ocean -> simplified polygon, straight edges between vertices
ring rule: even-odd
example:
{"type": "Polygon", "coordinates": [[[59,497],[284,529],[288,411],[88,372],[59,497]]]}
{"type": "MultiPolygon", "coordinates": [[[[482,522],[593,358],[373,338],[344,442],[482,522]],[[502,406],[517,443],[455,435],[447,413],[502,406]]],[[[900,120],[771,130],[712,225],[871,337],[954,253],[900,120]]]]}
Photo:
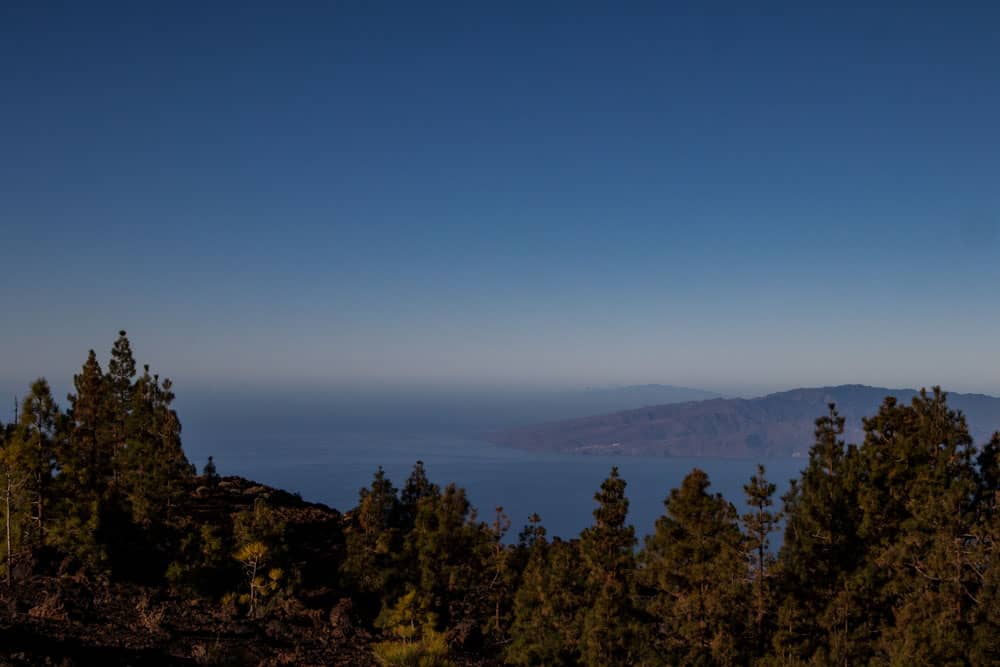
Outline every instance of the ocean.
{"type": "MultiPolygon", "coordinates": [[[[696,466],[709,474],[713,491],[721,493],[742,512],[746,510],[742,488],[754,472],[757,461],[727,459],[572,455],[524,451],[496,446],[484,440],[483,431],[522,421],[520,417],[486,417],[496,413],[442,406],[424,411],[388,409],[385,404],[366,410],[324,406],[321,401],[293,401],[287,397],[236,401],[201,401],[180,412],[185,424],[184,442],[189,458],[200,468],[211,454],[220,474],[243,476],[302,495],[306,500],[320,502],[343,511],[355,506],[360,488],[367,485],[380,465],[397,487],[401,487],[416,460],[424,461],[429,477],[440,486],[452,482],[464,487],[481,520],[490,520],[499,505],[513,522],[509,539],[513,539],[532,513],[539,513],[550,536],[573,537],[592,522],[593,496],[613,465],[627,482],[631,522],[640,536],[650,533],[663,510],[663,499],[696,466]]],[[[804,459],[766,459],[767,477],[778,485],[775,504],[804,464],[804,459]]]]}

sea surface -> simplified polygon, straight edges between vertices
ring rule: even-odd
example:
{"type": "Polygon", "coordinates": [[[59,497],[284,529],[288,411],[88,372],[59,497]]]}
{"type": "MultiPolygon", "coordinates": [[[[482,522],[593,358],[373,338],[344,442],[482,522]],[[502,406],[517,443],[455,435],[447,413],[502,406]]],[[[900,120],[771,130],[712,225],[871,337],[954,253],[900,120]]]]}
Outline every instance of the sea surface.
{"type": "MultiPolygon", "coordinates": [[[[569,455],[523,451],[496,446],[459,428],[429,429],[416,424],[411,429],[395,427],[387,431],[370,426],[343,428],[332,422],[321,429],[307,419],[298,427],[286,420],[281,430],[270,429],[250,414],[241,427],[215,428],[210,419],[185,426],[185,450],[200,469],[208,455],[213,455],[220,474],[243,476],[300,494],[307,500],[325,503],[342,511],[355,506],[360,488],[367,485],[380,465],[397,487],[401,487],[416,460],[424,461],[430,479],[441,485],[453,482],[464,487],[481,520],[491,520],[498,505],[503,507],[513,526],[508,538],[513,539],[532,513],[538,512],[550,536],[573,537],[592,522],[593,496],[614,465],[627,482],[627,495],[630,501],[630,519],[640,537],[652,531],[656,518],[663,513],[663,499],[696,466],[709,474],[713,491],[720,492],[742,512],[746,510],[742,488],[755,470],[756,461],[724,459],[569,455]]],[[[803,459],[777,459],[764,461],[769,479],[777,484],[776,502],[805,463],[803,459]]]]}

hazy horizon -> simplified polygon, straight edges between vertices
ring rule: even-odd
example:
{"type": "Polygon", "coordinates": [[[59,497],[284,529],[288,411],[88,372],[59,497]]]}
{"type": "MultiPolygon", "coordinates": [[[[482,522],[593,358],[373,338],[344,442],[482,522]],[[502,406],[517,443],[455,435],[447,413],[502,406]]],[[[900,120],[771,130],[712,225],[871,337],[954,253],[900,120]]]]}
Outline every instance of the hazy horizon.
{"type": "MultiPolygon", "coordinates": [[[[188,434],[204,428],[218,436],[225,427],[246,428],[243,420],[270,414],[274,422],[267,430],[280,441],[280,430],[289,423],[276,416],[286,413],[310,415],[317,423],[332,420],[342,426],[366,430],[420,430],[474,433],[556,419],[598,414],[673,401],[629,401],[629,393],[624,391],[604,409],[586,410],[587,399],[614,396],[616,391],[664,386],[690,392],[703,392],[707,395],[683,400],[702,400],[706,398],[755,398],[793,389],[835,386],[832,382],[795,386],[761,387],[724,391],[700,387],[686,387],[664,383],[574,386],[556,385],[428,385],[424,384],[338,385],[319,383],[254,383],[229,381],[184,383],[183,377],[179,383],[175,379],[176,407],[188,434]]],[[[14,397],[23,397],[33,376],[21,382],[0,381],[0,422],[11,421],[14,397]]],[[[66,394],[73,392],[72,379],[66,372],[47,376],[57,402],[67,408],[66,394]]],[[[889,386],[883,384],[843,383],[862,384],[894,390],[930,388],[933,384],[889,386]]],[[[999,395],[988,391],[964,390],[943,386],[948,393],[999,395]]],[[[602,405],[598,399],[589,404],[602,405]]]]}

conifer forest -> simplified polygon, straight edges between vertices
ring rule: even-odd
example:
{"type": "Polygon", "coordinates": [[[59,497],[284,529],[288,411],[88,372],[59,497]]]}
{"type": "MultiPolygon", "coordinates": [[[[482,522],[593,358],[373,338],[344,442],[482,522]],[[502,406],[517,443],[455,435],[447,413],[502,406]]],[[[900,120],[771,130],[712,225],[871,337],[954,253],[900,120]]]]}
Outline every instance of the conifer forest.
{"type": "Polygon", "coordinates": [[[417,460],[407,479],[391,480],[378,468],[352,508],[335,509],[225,473],[224,460],[191,462],[184,453],[172,382],[138,362],[123,330],[103,367],[93,350],[85,358],[64,401],[40,378],[28,387],[13,422],[0,425],[0,662],[7,664],[515,665],[989,665],[1000,664],[1000,435],[974,443],[962,414],[949,408],[946,392],[934,387],[905,404],[888,397],[864,422],[864,440],[844,442],[845,423],[834,404],[815,420],[815,438],[801,472],[781,498],[765,467],[748,462],[743,498],[722,498],[704,471],[693,468],[678,489],[663,488],[663,512],[653,527],[630,524],[627,481],[612,467],[593,497],[591,525],[574,538],[551,537],[537,514],[522,524],[499,508],[477,508],[460,485],[435,483],[434,473],[417,460]]]}

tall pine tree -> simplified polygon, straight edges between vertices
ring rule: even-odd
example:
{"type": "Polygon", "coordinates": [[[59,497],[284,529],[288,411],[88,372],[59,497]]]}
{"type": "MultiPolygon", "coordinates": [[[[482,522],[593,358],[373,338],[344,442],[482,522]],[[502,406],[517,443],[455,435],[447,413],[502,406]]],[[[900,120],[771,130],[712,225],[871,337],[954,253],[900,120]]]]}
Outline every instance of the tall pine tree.
{"type": "Polygon", "coordinates": [[[613,467],[610,474],[594,497],[599,506],[593,511],[594,524],[583,531],[580,538],[580,554],[586,570],[587,604],[580,610],[581,622],[581,657],[583,664],[595,666],[614,664],[625,664],[635,656],[637,650],[635,612],[631,597],[635,561],[633,551],[636,541],[634,528],[626,523],[629,503],[625,495],[626,482],[619,476],[618,467],[613,467]]]}
{"type": "Polygon", "coordinates": [[[76,555],[91,568],[102,569],[106,563],[106,553],[98,538],[101,527],[101,515],[106,503],[108,486],[112,476],[112,439],[107,381],[92,349],[79,374],[74,376],[75,393],[68,396],[70,407],[67,414],[68,433],[60,457],[60,474],[58,480],[62,498],[60,518],[54,529],[56,541],[63,550],[76,555]]]}
{"type": "Polygon", "coordinates": [[[977,473],[974,463],[975,449],[963,416],[948,407],[945,393],[936,387],[931,393],[922,390],[908,406],[887,400],[875,417],[865,420],[866,439],[860,450],[864,477],[858,501],[863,513],[860,531],[868,552],[858,577],[873,583],[875,589],[865,602],[868,609],[878,612],[873,621],[881,625],[881,637],[876,645],[883,658],[896,664],[926,661],[939,665],[963,660],[971,640],[980,583],[975,570],[977,473]]]}
{"type": "Polygon", "coordinates": [[[108,383],[103,373],[94,351],[90,350],[80,373],[74,376],[75,393],[69,395],[69,420],[71,428],[68,444],[61,462],[61,474],[72,480],[73,484],[97,496],[103,495],[106,486],[112,475],[111,447],[113,435],[110,431],[111,406],[109,402],[108,383]]]}
{"type": "Polygon", "coordinates": [[[119,479],[121,471],[125,464],[119,457],[124,450],[129,436],[127,429],[132,409],[133,380],[136,375],[136,363],[126,331],[122,329],[112,347],[107,376],[109,396],[110,422],[112,437],[113,476],[115,481],[119,479]]]}
{"type": "Polygon", "coordinates": [[[969,651],[973,664],[1000,664],[1000,432],[996,432],[981,450],[977,460],[980,481],[977,508],[977,520],[969,565],[978,582],[974,601],[975,607],[973,620],[972,639],[969,651]]]}
{"type": "Polygon", "coordinates": [[[653,644],[664,665],[732,665],[746,662],[747,579],[736,509],[720,495],[708,493],[709,478],[702,470],[694,469],[684,480],[680,488],[672,490],[664,503],[667,512],[657,520],[654,534],[648,537],[640,557],[645,584],[652,592],[649,607],[650,615],[657,620],[653,635],[653,644]]]}
{"type": "Polygon", "coordinates": [[[351,513],[345,532],[346,542],[346,557],[342,567],[342,572],[348,583],[369,600],[362,601],[362,608],[367,607],[369,612],[377,612],[380,603],[391,603],[399,594],[397,575],[401,551],[402,537],[398,527],[400,507],[396,489],[380,466],[375,473],[369,487],[360,489],[358,505],[351,513]]]}
{"type": "Polygon", "coordinates": [[[57,466],[56,454],[60,446],[59,439],[63,433],[62,415],[51,393],[50,387],[43,377],[33,383],[28,394],[24,399],[21,407],[20,424],[21,429],[20,448],[15,454],[19,464],[27,471],[28,487],[31,496],[34,542],[40,545],[45,544],[45,533],[50,518],[48,514],[52,497],[53,474],[57,466]]]}
{"type": "Polygon", "coordinates": [[[13,572],[25,545],[30,514],[30,499],[28,488],[31,478],[30,468],[24,464],[24,456],[23,429],[17,424],[12,424],[0,431],[0,490],[3,494],[3,518],[4,538],[0,548],[3,558],[4,577],[8,586],[13,585],[13,572]]]}
{"type": "Polygon", "coordinates": [[[578,542],[555,539],[550,543],[545,539],[544,531],[536,526],[526,536],[529,546],[529,555],[514,601],[512,640],[505,652],[505,659],[509,664],[567,666],[580,664],[580,627],[577,617],[586,600],[586,575],[581,562],[578,542]]]}
{"type": "Polygon", "coordinates": [[[753,587],[752,600],[755,643],[758,653],[762,655],[765,650],[765,641],[773,603],[772,585],[774,557],[770,551],[770,535],[779,529],[780,513],[771,512],[776,485],[766,480],[764,466],[759,464],[756,473],[744,488],[746,504],[751,509],[741,517],[744,528],[747,558],[750,563],[750,579],[753,587]]]}
{"type": "Polygon", "coordinates": [[[847,634],[853,634],[849,617],[863,609],[850,603],[854,592],[851,576],[860,563],[863,551],[858,533],[859,515],[856,482],[857,459],[855,447],[847,448],[842,438],[845,420],[830,403],[828,414],[816,420],[815,443],[810,449],[808,465],[784,497],[784,511],[787,521],[779,561],[783,599],[778,614],[773,643],[778,656],[787,661],[798,659],[832,660],[826,652],[829,647],[834,646],[838,655],[847,650],[847,634]],[[827,657],[815,658],[818,651],[827,657]]]}
{"type": "Polygon", "coordinates": [[[124,450],[119,450],[120,477],[134,520],[141,525],[147,526],[156,521],[169,522],[178,504],[183,501],[187,488],[194,476],[194,469],[184,454],[181,442],[181,426],[178,416],[171,406],[174,397],[171,380],[167,379],[161,384],[158,376],[150,374],[149,367],[145,365],[143,374],[130,390],[132,405],[126,421],[127,442],[124,450]]]}
{"type": "Polygon", "coordinates": [[[413,529],[415,523],[419,501],[423,498],[440,494],[440,489],[428,479],[423,461],[417,460],[400,493],[400,505],[399,510],[400,528],[405,534],[413,529]]]}
{"type": "Polygon", "coordinates": [[[405,552],[416,564],[417,601],[421,608],[433,613],[446,631],[451,642],[468,647],[480,646],[492,620],[493,609],[489,586],[489,575],[484,567],[489,552],[490,536],[485,526],[479,522],[463,488],[450,484],[439,494],[425,496],[419,501],[415,526],[408,536],[405,552]]]}

